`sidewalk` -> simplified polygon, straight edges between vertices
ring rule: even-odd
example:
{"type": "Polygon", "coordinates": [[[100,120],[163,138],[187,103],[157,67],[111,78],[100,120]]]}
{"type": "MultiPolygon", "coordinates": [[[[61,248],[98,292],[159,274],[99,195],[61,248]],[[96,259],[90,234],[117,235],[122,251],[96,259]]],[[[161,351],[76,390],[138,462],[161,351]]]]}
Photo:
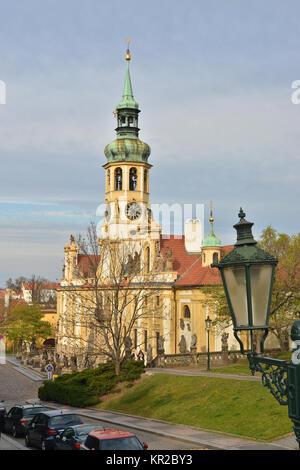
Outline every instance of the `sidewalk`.
{"type": "MultiPolygon", "coordinates": [[[[262,442],[214,432],[203,430],[188,426],[172,424],[164,421],[146,418],[125,414],[89,408],[88,409],[78,408],[47,402],[40,402],[44,405],[50,408],[64,408],[72,411],[80,416],[106,422],[112,424],[114,427],[123,426],[139,431],[146,431],[158,435],[173,439],[177,439],[196,446],[207,446],[205,447],[221,450],[298,450],[298,445],[293,435],[287,437],[273,442],[262,442]]],[[[37,400],[28,400],[29,404],[37,400]]]]}
{"type": "Polygon", "coordinates": [[[18,442],[14,441],[13,439],[2,433],[1,435],[0,442],[0,451],[5,450],[30,450],[18,442]]]}
{"type": "Polygon", "coordinates": [[[11,355],[7,355],[6,358],[6,362],[8,362],[13,365],[15,370],[20,373],[26,376],[32,380],[35,381],[39,381],[41,382],[47,379],[47,375],[29,366],[24,366],[21,362],[21,361],[17,359],[13,356],[11,355]]]}

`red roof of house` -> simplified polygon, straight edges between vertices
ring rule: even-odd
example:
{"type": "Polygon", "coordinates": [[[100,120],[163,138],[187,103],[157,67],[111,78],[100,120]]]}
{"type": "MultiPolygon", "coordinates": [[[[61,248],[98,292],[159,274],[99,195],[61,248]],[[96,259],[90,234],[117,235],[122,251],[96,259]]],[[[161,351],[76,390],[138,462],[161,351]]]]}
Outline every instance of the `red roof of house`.
{"type": "Polygon", "coordinates": [[[173,270],[178,272],[179,275],[181,275],[194,263],[202,256],[199,254],[187,254],[185,247],[185,237],[181,235],[181,238],[177,238],[173,235],[169,235],[168,238],[164,238],[161,236],[160,244],[161,248],[161,252],[165,261],[165,255],[167,247],[168,247],[172,250],[173,258],[172,257],[173,263],[173,270]]]}
{"type": "Polygon", "coordinates": [[[94,264],[94,267],[99,261],[99,256],[95,255],[79,254],[78,257],[78,268],[79,266],[82,270],[84,278],[85,277],[89,277],[89,269],[91,264],[94,264]]]}
{"type": "MultiPolygon", "coordinates": [[[[36,288],[38,286],[43,290],[56,290],[60,285],[60,284],[53,282],[44,282],[40,283],[35,283],[34,287],[36,288]]],[[[24,282],[23,285],[25,290],[32,290],[32,284],[29,282],[24,282]]]]}
{"type": "MultiPolygon", "coordinates": [[[[217,268],[212,268],[209,266],[203,267],[201,254],[188,254],[185,248],[185,239],[183,235],[181,238],[175,238],[174,235],[170,235],[169,238],[161,238],[161,250],[164,261],[167,247],[168,247],[172,250],[173,270],[178,272],[178,277],[174,284],[175,286],[208,285],[222,285],[221,277],[217,268]]],[[[233,249],[233,245],[223,246],[221,250],[221,256],[224,256],[233,249]]]]}

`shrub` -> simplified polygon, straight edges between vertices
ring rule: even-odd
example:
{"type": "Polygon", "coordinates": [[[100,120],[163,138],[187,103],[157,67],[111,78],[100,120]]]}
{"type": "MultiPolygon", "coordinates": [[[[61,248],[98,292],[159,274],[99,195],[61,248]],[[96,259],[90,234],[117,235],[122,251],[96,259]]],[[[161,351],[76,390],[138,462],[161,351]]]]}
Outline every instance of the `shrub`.
{"type": "Polygon", "coordinates": [[[52,401],[68,405],[80,407],[91,406],[97,403],[98,399],[97,395],[93,392],[80,386],[70,385],[61,384],[49,381],[45,381],[43,386],[39,388],[38,395],[41,400],[46,401],[52,401]]]}
{"type": "Polygon", "coordinates": [[[124,361],[121,366],[120,376],[116,377],[114,365],[111,361],[100,365],[95,369],[86,369],[80,372],[75,372],[68,374],[64,374],[53,381],[45,381],[43,385],[39,389],[38,394],[40,399],[44,401],[52,401],[68,405],[80,407],[84,407],[93,405],[99,402],[99,397],[107,393],[114,391],[117,383],[125,381],[132,381],[138,379],[144,371],[144,365],[142,361],[124,361]]]}

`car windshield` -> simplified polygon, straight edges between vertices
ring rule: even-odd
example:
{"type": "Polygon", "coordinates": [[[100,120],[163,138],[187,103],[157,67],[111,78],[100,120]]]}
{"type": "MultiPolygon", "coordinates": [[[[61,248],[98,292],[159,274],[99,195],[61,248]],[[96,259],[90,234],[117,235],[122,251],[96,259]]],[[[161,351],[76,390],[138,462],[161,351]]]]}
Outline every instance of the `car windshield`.
{"type": "Polygon", "coordinates": [[[90,432],[94,430],[103,430],[104,428],[103,426],[91,425],[83,425],[85,426],[80,426],[80,428],[76,428],[76,432],[77,436],[86,436],[90,432]]]}
{"type": "Polygon", "coordinates": [[[70,423],[77,422],[77,423],[82,421],[80,419],[77,415],[69,414],[62,415],[58,415],[50,418],[50,425],[53,426],[66,425],[70,423]]]}
{"type": "Polygon", "coordinates": [[[36,407],[32,408],[27,408],[23,410],[23,415],[26,416],[33,415],[42,412],[47,411],[47,408],[40,407],[36,407]]]}
{"type": "Polygon", "coordinates": [[[110,439],[105,439],[101,441],[101,450],[143,450],[143,447],[139,441],[136,437],[124,437],[126,438],[110,439]]]}

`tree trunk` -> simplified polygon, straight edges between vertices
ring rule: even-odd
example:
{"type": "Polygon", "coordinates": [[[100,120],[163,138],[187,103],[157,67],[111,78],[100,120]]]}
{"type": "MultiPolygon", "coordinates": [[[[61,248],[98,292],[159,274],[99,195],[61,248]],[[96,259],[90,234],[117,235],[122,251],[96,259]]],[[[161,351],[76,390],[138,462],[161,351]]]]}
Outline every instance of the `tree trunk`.
{"type": "Polygon", "coordinates": [[[119,361],[115,361],[115,372],[116,376],[119,376],[120,374],[120,363],[119,361]]]}

